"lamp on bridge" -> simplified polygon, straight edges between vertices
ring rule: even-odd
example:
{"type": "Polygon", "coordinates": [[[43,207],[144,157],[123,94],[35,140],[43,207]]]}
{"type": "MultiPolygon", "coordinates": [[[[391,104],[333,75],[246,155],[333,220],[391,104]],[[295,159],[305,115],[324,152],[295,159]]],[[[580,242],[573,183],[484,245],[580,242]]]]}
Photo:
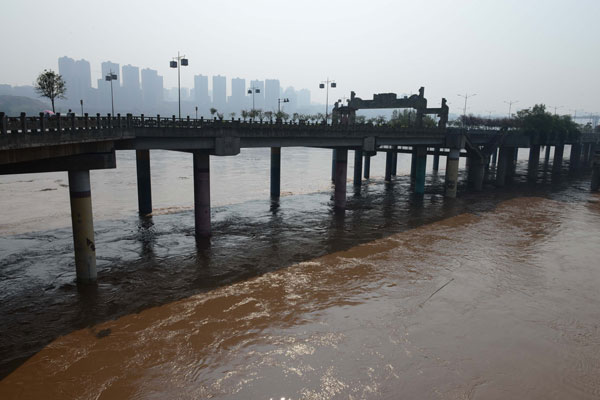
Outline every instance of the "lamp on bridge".
{"type": "Polygon", "coordinates": [[[336,84],[335,81],[330,81],[328,77],[327,80],[320,83],[319,88],[321,89],[325,88],[326,90],[326,107],[325,120],[325,124],[327,124],[328,118],[328,91],[329,87],[334,88],[336,88],[336,84]]]}
{"type": "Polygon", "coordinates": [[[177,57],[173,57],[173,59],[170,63],[170,68],[177,68],[178,72],[178,111],[179,119],[181,119],[181,102],[180,71],[180,67],[183,66],[188,66],[188,59],[184,57],[186,55],[180,56],[179,51],[177,57]]]}
{"type": "Polygon", "coordinates": [[[116,115],[114,113],[114,103],[113,86],[112,81],[113,81],[118,79],[117,74],[114,74],[111,69],[110,73],[106,75],[105,80],[110,82],[111,92],[111,98],[112,116],[116,115]]]}
{"type": "Polygon", "coordinates": [[[247,93],[250,94],[252,94],[252,109],[254,112],[255,106],[255,101],[254,97],[255,93],[260,93],[260,89],[256,87],[253,87],[249,88],[247,93]]]}
{"type": "Polygon", "coordinates": [[[476,96],[478,94],[470,94],[470,96],[467,92],[465,95],[459,94],[457,95],[464,98],[465,99],[463,113],[463,128],[465,128],[466,124],[466,118],[467,102],[468,98],[476,96]]]}
{"type": "Polygon", "coordinates": [[[287,103],[289,102],[289,98],[278,98],[278,111],[280,114],[281,110],[281,103],[284,102],[282,103],[287,103]]]}

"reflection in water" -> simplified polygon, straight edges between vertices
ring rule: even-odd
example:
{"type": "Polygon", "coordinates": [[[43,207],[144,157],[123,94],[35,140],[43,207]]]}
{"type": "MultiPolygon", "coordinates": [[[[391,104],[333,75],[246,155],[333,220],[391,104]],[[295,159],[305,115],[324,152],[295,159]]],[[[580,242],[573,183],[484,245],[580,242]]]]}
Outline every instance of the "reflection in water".
{"type": "Polygon", "coordinates": [[[192,210],[137,219],[100,221],[97,225],[99,286],[77,287],[73,282],[70,229],[1,237],[0,294],[2,372],[0,398],[291,398],[295,399],[366,398],[451,398],[596,398],[600,396],[600,300],[596,294],[600,279],[596,252],[600,245],[600,198],[587,192],[588,177],[564,179],[555,186],[526,184],[522,169],[508,188],[464,195],[452,200],[442,198],[443,178],[430,175],[425,196],[411,196],[408,176],[399,176],[390,186],[377,178],[363,185],[359,194],[349,192],[346,215],[334,212],[329,192],[282,197],[278,202],[254,201],[214,209],[214,234],[207,247],[196,248],[192,210]]]}

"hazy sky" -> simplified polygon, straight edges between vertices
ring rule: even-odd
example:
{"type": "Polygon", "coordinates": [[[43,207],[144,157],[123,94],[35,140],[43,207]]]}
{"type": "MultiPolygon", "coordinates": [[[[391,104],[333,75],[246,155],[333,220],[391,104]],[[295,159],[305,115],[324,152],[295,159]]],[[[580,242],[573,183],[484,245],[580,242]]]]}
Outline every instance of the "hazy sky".
{"type": "Polygon", "coordinates": [[[279,78],[283,87],[311,88],[313,101],[324,102],[325,94],[317,85],[329,76],[339,85],[330,92],[330,99],[348,96],[352,89],[361,97],[368,98],[379,92],[413,93],[425,85],[429,106],[436,106],[442,97],[447,97],[452,112],[462,112],[463,102],[458,93],[478,93],[469,102],[469,111],[476,113],[507,113],[506,100],[518,100],[517,109],[541,102],[553,106],[562,106],[558,112],[571,113],[571,108],[600,113],[600,0],[415,0],[411,1],[261,0],[171,1],[3,0],[0,17],[0,33],[3,55],[0,59],[0,83],[31,84],[43,68],[57,69],[57,57],[64,56],[91,61],[93,82],[100,77],[100,62],[108,61],[157,69],[165,78],[165,87],[176,86],[177,72],[168,68],[168,63],[178,50],[187,55],[190,65],[182,71],[182,86],[193,87],[193,74],[220,75],[250,79],[279,78]]]}

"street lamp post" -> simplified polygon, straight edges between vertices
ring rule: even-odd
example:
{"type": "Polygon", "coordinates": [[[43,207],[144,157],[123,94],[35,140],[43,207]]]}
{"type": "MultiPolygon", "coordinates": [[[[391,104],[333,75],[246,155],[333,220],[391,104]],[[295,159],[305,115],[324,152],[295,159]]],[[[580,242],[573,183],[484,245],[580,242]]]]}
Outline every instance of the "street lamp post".
{"type": "Polygon", "coordinates": [[[281,111],[281,103],[284,102],[282,103],[287,103],[289,102],[289,98],[278,98],[278,113],[282,112],[281,111]]]}
{"type": "Polygon", "coordinates": [[[255,93],[260,93],[260,89],[256,87],[253,87],[249,88],[247,93],[250,94],[252,94],[252,110],[256,109],[255,108],[255,101],[254,97],[255,93]]]}
{"type": "Polygon", "coordinates": [[[320,83],[319,88],[324,89],[322,88],[326,88],[326,107],[325,120],[325,124],[327,124],[328,118],[328,90],[331,85],[331,88],[336,88],[336,84],[335,81],[330,81],[328,77],[327,80],[320,83]]]}
{"type": "Polygon", "coordinates": [[[512,105],[518,103],[518,101],[514,101],[510,100],[509,101],[505,101],[503,102],[509,105],[508,119],[509,118],[510,120],[511,116],[511,113],[512,105]]]}
{"type": "Polygon", "coordinates": [[[467,102],[468,98],[476,96],[478,94],[473,94],[469,95],[467,92],[465,95],[458,94],[459,97],[463,97],[465,99],[463,113],[463,129],[465,126],[466,120],[466,116],[467,102]]]}
{"type": "Polygon", "coordinates": [[[189,59],[185,58],[185,55],[181,56],[180,55],[179,51],[177,57],[173,57],[173,59],[170,63],[170,68],[177,68],[178,72],[178,103],[179,119],[181,119],[181,102],[180,79],[180,72],[181,66],[188,66],[188,60],[189,59]]]}
{"type": "Polygon", "coordinates": [[[110,70],[109,74],[106,75],[105,80],[110,82],[111,92],[111,100],[112,114],[114,117],[114,103],[113,86],[112,82],[118,78],[117,75],[112,72],[112,70],[110,70]]]}

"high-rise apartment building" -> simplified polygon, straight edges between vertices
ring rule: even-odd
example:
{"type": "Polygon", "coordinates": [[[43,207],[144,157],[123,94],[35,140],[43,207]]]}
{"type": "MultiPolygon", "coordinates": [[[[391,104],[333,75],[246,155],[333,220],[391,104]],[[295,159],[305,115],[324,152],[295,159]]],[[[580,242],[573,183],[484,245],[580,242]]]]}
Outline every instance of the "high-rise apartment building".
{"type": "Polygon", "coordinates": [[[141,70],[141,78],[143,102],[145,107],[157,107],[163,99],[163,76],[158,75],[157,71],[147,68],[141,70]]]}
{"type": "Polygon", "coordinates": [[[253,92],[248,95],[248,101],[249,107],[252,107],[253,101],[254,101],[254,106],[256,109],[260,109],[264,108],[265,88],[264,81],[257,80],[253,80],[250,83],[249,91],[250,90],[253,92]],[[254,100],[253,99],[254,96],[254,100]]]}
{"type": "Polygon", "coordinates": [[[213,76],[212,80],[213,86],[212,85],[213,103],[213,107],[214,107],[221,111],[225,109],[226,105],[226,77],[218,75],[217,76],[213,76]]]}
{"type": "Polygon", "coordinates": [[[233,111],[238,112],[246,107],[246,88],[245,79],[237,78],[233,78],[231,82],[231,89],[232,91],[231,96],[229,99],[229,108],[233,111]]]}
{"type": "Polygon", "coordinates": [[[265,111],[277,111],[278,105],[278,99],[280,96],[280,85],[279,80],[273,79],[266,79],[265,82],[265,103],[264,107],[265,111]]]}
{"type": "Polygon", "coordinates": [[[289,114],[296,112],[298,103],[297,98],[297,93],[294,88],[290,86],[285,89],[282,94],[282,98],[285,98],[289,100],[289,102],[285,104],[285,111],[289,114]]]}
{"type": "Polygon", "coordinates": [[[121,91],[122,101],[125,107],[126,111],[131,112],[143,109],[141,102],[142,102],[142,93],[140,85],[140,79],[139,68],[131,65],[126,65],[122,67],[122,87],[121,91]]]}
{"type": "Polygon", "coordinates": [[[208,77],[201,75],[194,75],[194,99],[197,105],[203,108],[207,107],[210,103],[210,100],[208,86],[208,77]]]}
{"type": "Polygon", "coordinates": [[[303,109],[308,108],[311,104],[311,94],[310,90],[306,89],[302,89],[297,92],[297,105],[298,109],[303,109]]]}
{"type": "Polygon", "coordinates": [[[89,62],[83,59],[76,61],[73,59],[65,56],[58,59],[59,73],[65,81],[66,87],[66,103],[71,106],[79,104],[80,100],[88,100],[92,91],[91,90],[91,70],[89,62]]]}

